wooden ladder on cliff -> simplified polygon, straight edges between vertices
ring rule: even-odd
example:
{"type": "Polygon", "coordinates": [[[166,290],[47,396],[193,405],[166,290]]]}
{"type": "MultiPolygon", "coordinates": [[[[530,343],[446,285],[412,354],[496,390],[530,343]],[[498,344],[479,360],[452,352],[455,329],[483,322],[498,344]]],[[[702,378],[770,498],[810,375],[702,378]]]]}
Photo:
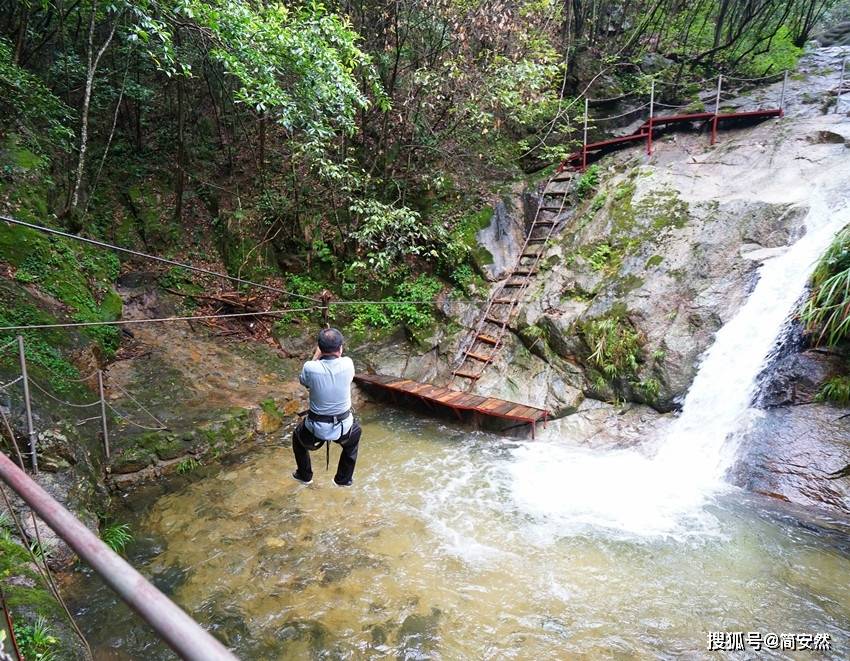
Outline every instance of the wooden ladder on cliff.
{"type": "Polygon", "coordinates": [[[496,287],[461,352],[461,357],[452,372],[451,384],[455,378],[468,379],[467,388],[471,388],[499,354],[511,320],[520,308],[531,284],[538,273],[541,260],[550,240],[560,229],[566,217],[565,213],[568,190],[551,190],[552,184],[572,180],[573,174],[566,172],[558,172],[548,179],[540,198],[533,221],[529,226],[519,255],[509,275],[496,287]]]}

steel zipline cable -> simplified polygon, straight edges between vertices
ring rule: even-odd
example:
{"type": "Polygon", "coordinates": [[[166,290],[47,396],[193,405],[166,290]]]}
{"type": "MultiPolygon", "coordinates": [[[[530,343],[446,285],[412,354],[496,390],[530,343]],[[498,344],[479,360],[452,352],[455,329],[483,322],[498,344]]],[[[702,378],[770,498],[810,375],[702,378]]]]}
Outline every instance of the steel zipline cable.
{"type": "MultiPolygon", "coordinates": [[[[326,302],[319,298],[296,293],[280,288],[251,281],[169,259],[137,251],[55,229],[23,221],[4,215],[0,215],[0,221],[67,238],[104,248],[163,263],[208,275],[275,292],[283,295],[320,304],[313,308],[245,313],[205,315],[190,317],[171,317],[159,319],[131,320],[122,320],[110,322],[87,322],[0,327],[0,331],[71,327],[78,327],[127,324],[134,323],[150,323],[162,321],[194,320],[246,316],[273,315],[321,309],[325,305],[433,305],[435,300],[330,300],[326,302]]],[[[447,303],[480,303],[471,299],[449,299],[447,303]]],[[[0,351],[16,341],[13,340],[6,345],[0,346],[0,351]]]]}
{"type": "Polygon", "coordinates": [[[219,278],[225,279],[242,284],[275,292],[287,296],[315,302],[321,302],[317,298],[295,293],[284,289],[247,280],[226,274],[190,265],[166,258],[148,254],[55,229],[26,222],[4,215],[0,215],[0,220],[46,233],[56,235],[97,246],[152,260],[219,278]]]}
{"type": "Polygon", "coordinates": [[[200,320],[222,318],[233,318],[259,316],[281,316],[289,313],[313,311],[321,308],[315,305],[314,307],[252,312],[185,316],[176,316],[159,318],[115,320],[111,321],[79,322],[10,326],[0,327],[0,331],[10,331],[40,329],[85,327],[111,325],[122,325],[200,320]]]}

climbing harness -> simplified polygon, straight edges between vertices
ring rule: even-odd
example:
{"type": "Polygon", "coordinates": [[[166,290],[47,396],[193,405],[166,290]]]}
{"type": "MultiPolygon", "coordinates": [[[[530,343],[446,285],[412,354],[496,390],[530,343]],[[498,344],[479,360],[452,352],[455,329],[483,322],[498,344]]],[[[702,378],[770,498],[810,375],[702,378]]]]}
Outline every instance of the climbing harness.
{"type": "Polygon", "coordinates": [[[337,442],[341,445],[349,438],[351,431],[345,434],[341,432],[338,439],[319,439],[306,427],[305,418],[309,418],[312,422],[332,422],[334,426],[338,425],[342,426],[343,422],[351,416],[353,416],[353,409],[350,409],[344,413],[337,415],[324,415],[318,414],[309,409],[298,413],[300,420],[296,429],[296,434],[300,443],[306,448],[311,451],[319,450],[324,443],[326,450],[326,471],[329,470],[329,464],[330,446],[332,442],[337,442]],[[306,432],[311,437],[305,440],[302,435],[306,432]]]}

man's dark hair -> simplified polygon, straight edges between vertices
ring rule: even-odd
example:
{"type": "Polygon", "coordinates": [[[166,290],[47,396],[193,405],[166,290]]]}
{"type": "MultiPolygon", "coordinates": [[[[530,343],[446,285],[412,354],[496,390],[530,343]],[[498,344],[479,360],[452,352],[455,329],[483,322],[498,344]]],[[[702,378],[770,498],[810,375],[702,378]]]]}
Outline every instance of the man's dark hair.
{"type": "Polygon", "coordinates": [[[343,337],[340,331],[334,328],[329,328],[327,329],[322,329],[318,335],[318,347],[323,354],[330,354],[338,352],[343,344],[343,337]]]}

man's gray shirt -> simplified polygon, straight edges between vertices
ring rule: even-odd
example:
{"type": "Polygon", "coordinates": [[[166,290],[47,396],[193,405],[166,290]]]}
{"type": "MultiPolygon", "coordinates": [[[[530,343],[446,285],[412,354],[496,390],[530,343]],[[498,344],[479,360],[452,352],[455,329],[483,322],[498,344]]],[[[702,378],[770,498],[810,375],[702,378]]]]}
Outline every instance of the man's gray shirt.
{"type": "MultiPolygon", "coordinates": [[[[300,376],[300,383],[309,389],[310,410],[320,415],[334,416],[343,414],[351,409],[351,384],[355,373],[353,361],[348,357],[306,361],[300,376]]],[[[353,414],[339,423],[313,421],[307,418],[305,422],[306,428],[320,440],[336,440],[349,431],[353,422],[353,414]]]]}

